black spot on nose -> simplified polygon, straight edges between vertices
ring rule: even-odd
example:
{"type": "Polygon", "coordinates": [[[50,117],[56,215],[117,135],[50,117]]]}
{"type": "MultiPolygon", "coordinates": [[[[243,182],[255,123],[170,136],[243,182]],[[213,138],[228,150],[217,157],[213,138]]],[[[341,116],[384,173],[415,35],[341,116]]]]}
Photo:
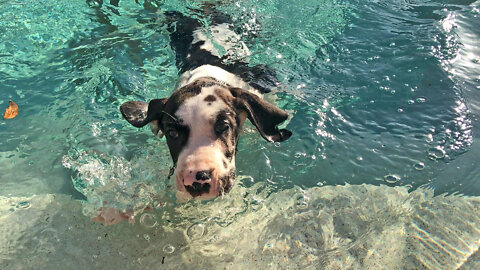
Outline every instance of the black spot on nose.
{"type": "Polygon", "coordinates": [[[199,191],[201,190],[203,185],[201,183],[195,182],[192,184],[192,189],[195,191],[199,191]]]}
{"type": "Polygon", "coordinates": [[[185,189],[194,197],[201,196],[201,195],[209,192],[210,188],[210,184],[208,183],[203,184],[198,182],[194,182],[191,186],[185,186],[185,189]]]}
{"type": "Polygon", "coordinates": [[[207,180],[211,179],[211,171],[198,171],[196,174],[196,180],[204,181],[207,180]]]}

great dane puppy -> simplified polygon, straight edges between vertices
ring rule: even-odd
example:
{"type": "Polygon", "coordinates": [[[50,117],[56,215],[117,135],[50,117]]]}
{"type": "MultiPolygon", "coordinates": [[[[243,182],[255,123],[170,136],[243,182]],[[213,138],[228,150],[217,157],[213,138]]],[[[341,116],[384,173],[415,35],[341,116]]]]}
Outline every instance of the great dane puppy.
{"type": "Polygon", "coordinates": [[[210,8],[206,14],[213,22],[208,31],[196,20],[175,12],[166,12],[171,33],[171,44],[177,55],[177,65],[182,73],[175,90],[170,97],[152,100],[148,103],[140,101],[129,101],[121,105],[120,110],[123,116],[129,123],[138,128],[150,124],[153,132],[159,137],[165,136],[175,168],[174,174],[179,198],[211,199],[224,194],[232,187],[235,177],[235,156],[238,142],[244,122],[248,119],[256,128],[262,137],[269,142],[280,142],[290,138],[292,132],[276,127],[288,118],[287,113],[262,99],[260,94],[269,92],[278,83],[273,71],[262,65],[251,67],[243,60],[231,61],[231,54],[247,56],[251,54],[235,32],[230,30],[229,17],[210,8]],[[215,43],[226,50],[222,56],[216,48],[215,43]]]}

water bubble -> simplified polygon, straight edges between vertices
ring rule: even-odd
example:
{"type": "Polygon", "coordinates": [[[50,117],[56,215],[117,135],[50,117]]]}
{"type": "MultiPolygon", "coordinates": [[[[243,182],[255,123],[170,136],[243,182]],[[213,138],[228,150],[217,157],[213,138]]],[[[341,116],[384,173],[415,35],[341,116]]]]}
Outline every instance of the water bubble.
{"type": "Polygon", "coordinates": [[[425,139],[427,143],[428,142],[430,143],[433,142],[433,135],[432,134],[428,134],[425,139]]]}
{"type": "Polygon", "coordinates": [[[88,216],[90,213],[89,209],[85,207],[82,208],[82,213],[84,216],[88,216]]]}
{"type": "Polygon", "coordinates": [[[384,178],[385,182],[392,184],[393,184],[401,180],[401,177],[397,175],[393,174],[388,174],[390,175],[385,175],[384,178]]]}
{"type": "Polygon", "coordinates": [[[319,181],[319,183],[318,181],[316,185],[320,187],[324,186],[326,183],[326,181],[319,181]]]}
{"type": "Polygon", "coordinates": [[[308,206],[308,199],[310,199],[303,194],[298,194],[295,200],[295,205],[294,205],[296,209],[306,209],[308,206]]]}
{"type": "Polygon", "coordinates": [[[24,92],[21,90],[16,90],[16,92],[19,97],[20,98],[24,98],[25,96],[24,92]]]}
{"type": "Polygon", "coordinates": [[[240,180],[244,183],[248,183],[251,184],[255,182],[255,179],[254,178],[250,176],[245,176],[247,177],[244,177],[240,180]]]}
{"type": "Polygon", "coordinates": [[[152,228],[156,226],[157,225],[157,221],[155,216],[153,214],[149,213],[144,213],[140,218],[140,222],[144,227],[148,228],[152,228]]]}
{"type": "Polygon", "coordinates": [[[434,160],[440,159],[444,158],[446,153],[442,148],[438,147],[433,147],[435,148],[429,148],[427,151],[427,152],[429,159],[434,160]]]}
{"type": "Polygon", "coordinates": [[[144,234],[143,236],[146,241],[150,241],[150,236],[148,234],[144,234]]]}
{"type": "Polygon", "coordinates": [[[100,197],[96,195],[92,195],[89,199],[88,197],[88,202],[92,207],[96,209],[100,209],[103,205],[103,201],[100,197]]]}
{"type": "Polygon", "coordinates": [[[27,201],[23,201],[19,202],[16,206],[16,208],[21,208],[26,209],[30,207],[32,205],[27,201]]]}
{"type": "Polygon", "coordinates": [[[163,250],[165,253],[170,254],[174,252],[175,251],[175,247],[171,246],[173,245],[168,244],[164,246],[163,250]]]}
{"type": "Polygon", "coordinates": [[[306,153],[296,152],[298,153],[295,153],[294,157],[298,159],[298,158],[306,156],[306,153]]]}
{"type": "Polygon", "coordinates": [[[210,243],[214,243],[218,241],[220,238],[218,235],[213,235],[209,240],[210,243]]]}
{"type": "Polygon", "coordinates": [[[261,209],[263,204],[260,200],[254,199],[252,199],[250,203],[250,206],[252,210],[257,210],[261,209]]]}
{"type": "Polygon", "coordinates": [[[163,205],[161,201],[154,201],[152,204],[153,208],[156,209],[160,209],[163,205]]]}
{"type": "Polygon", "coordinates": [[[414,164],[413,167],[417,170],[419,171],[424,169],[425,168],[425,164],[421,162],[418,162],[414,164]]]}
{"type": "Polygon", "coordinates": [[[407,103],[410,104],[410,105],[415,103],[415,101],[413,100],[408,100],[407,103]]]}
{"type": "Polygon", "coordinates": [[[299,89],[303,88],[307,85],[304,83],[302,84],[297,85],[297,87],[295,88],[299,89]]]}
{"type": "Polygon", "coordinates": [[[205,233],[205,227],[203,224],[199,223],[198,223],[190,226],[187,230],[187,236],[192,240],[200,239],[205,233]]]}
{"type": "Polygon", "coordinates": [[[421,97],[420,97],[416,99],[416,102],[421,103],[423,103],[427,100],[425,98],[421,97]]]}

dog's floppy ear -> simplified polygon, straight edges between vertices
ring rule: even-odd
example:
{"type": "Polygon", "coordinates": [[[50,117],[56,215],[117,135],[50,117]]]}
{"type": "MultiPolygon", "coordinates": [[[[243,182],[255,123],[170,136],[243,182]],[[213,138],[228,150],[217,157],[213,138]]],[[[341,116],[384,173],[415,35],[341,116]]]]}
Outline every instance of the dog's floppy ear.
{"type": "Polygon", "coordinates": [[[235,98],[234,103],[235,107],[239,108],[247,113],[247,116],[251,123],[255,125],[263,138],[271,142],[280,142],[288,139],[292,135],[291,131],[284,129],[278,129],[277,125],[287,120],[288,114],[284,111],[265,101],[258,96],[240,88],[231,88],[230,91],[235,98]]]}
{"type": "Polygon", "coordinates": [[[149,103],[138,101],[129,101],[124,103],[120,106],[120,110],[123,116],[128,122],[134,126],[139,128],[144,126],[150,122],[154,120],[158,120],[161,118],[164,106],[168,99],[164,98],[165,99],[152,99],[149,103]]]}

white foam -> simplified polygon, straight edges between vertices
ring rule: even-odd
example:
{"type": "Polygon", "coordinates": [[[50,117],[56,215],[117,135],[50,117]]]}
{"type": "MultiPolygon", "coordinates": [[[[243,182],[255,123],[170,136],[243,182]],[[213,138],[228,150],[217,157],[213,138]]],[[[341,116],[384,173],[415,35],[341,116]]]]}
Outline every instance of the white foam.
{"type": "Polygon", "coordinates": [[[81,214],[81,203],[63,195],[44,195],[25,198],[18,197],[12,198],[0,197],[0,269],[47,269],[54,265],[59,268],[96,269],[144,269],[160,267],[170,269],[226,268],[233,269],[270,269],[275,268],[300,269],[479,269],[480,263],[478,249],[480,242],[480,197],[440,196],[434,197],[430,190],[420,190],[409,193],[405,188],[367,185],[353,186],[330,186],[305,190],[294,189],[267,194],[258,187],[246,189],[237,185],[228,196],[207,202],[194,201],[171,208],[166,208],[156,214],[158,225],[153,227],[123,223],[108,227],[93,223],[81,214]],[[200,223],[204,231],[192,236],[192,225],[200,223]],[[30,208],[15,207],[21,202],[29,202],[30,208]]]}

